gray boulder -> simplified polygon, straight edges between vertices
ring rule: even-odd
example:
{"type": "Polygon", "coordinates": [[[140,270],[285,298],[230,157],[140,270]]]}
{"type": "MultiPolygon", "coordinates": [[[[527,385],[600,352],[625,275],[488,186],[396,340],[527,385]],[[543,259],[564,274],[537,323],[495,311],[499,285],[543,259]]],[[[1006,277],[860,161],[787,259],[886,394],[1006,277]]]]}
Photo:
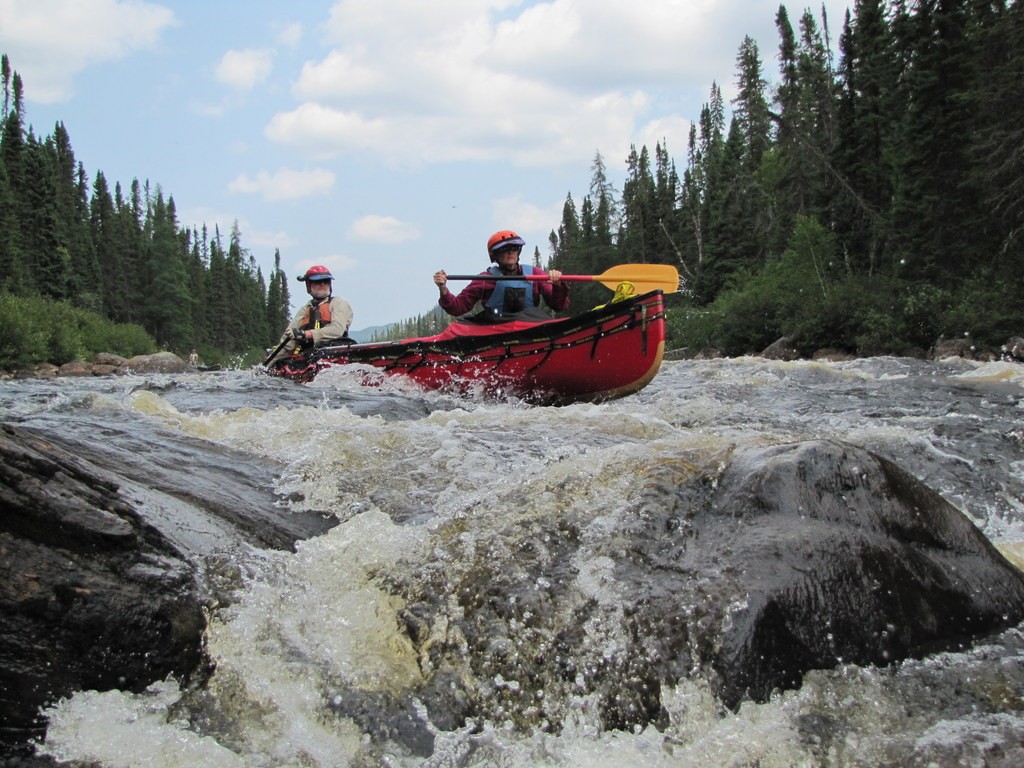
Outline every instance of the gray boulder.
{"type": "MultiPolygon", "coordinates": [[[[457,537],[400,590],[408,605],[403,618],[432,676],[418,695],[439,723],[457,724],[461,718],[509,718],[528,727],[564,721],[574,696],[595,696],[605,728],[628,729],[664,722],[661,688],[689,678],[703,679],[726,707],[735,708],[744,700],[766,701],[775,690],[798,687],[807,671],[845,664],[882,665],[955,647],[1024,619],[1024,579],[968,519],[934,492],[890,462],[846,443],[816,441],[741,451],[732,456],[682,457],[665,465],[663,476],[648,477],[624,509],[588,520],[563,511],[538,520],[526,543],[503,559],[501,547],[480,549],[467,564],[457,537]],[[472,680],[516,681],[515,686],[473,686],[472,680]],[[543,701],[521,696],[520,690],[544,691],[543,701]]],[[[361,706],[354,702],[345,714],[358,718],[361,706]]]]}
{"type": "Polygon", "coordinates": [[[153,354],[133,356],[121,364],[118,369],[118,374],[161,373],[183,373],[186,369],[186,362],[172,352],[161,352],[153,354]]]}

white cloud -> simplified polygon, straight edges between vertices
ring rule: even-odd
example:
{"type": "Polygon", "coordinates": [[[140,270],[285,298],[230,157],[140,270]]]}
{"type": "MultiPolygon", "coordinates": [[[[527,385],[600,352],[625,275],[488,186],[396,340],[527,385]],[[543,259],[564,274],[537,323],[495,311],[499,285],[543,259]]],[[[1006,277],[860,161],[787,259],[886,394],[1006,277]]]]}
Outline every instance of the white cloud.
{"type": "MultiPolygon", "coordinates": [[[[450,162],[479,162],[500,159],[521,166],[578,166],[591,160],[595,147],[614,158],[625,157],[629,147],[667,139],[671,152],[684,153],[690,121],[696,120],[714,81],[727,93],[735,74],[735,57],[745,34],[777,46],[777,0],[654,0],[635,4],[616,0],[553,0],[526,4],[515,0],[450,0],[427,3],[416,0],[338,0],[323,31],[332,49],[316,60],[306,61],[292,88],[298,104],[273,116],[264,133],[271,141],[319,158],[370,152],[392,166],[450,162]]],[[[761,51],[766,73],[770,78],[775,49],[761,51]]],[[[841,0],[825,0],[834,9],[831,24],[840,23],[841,0]]]]}
{"type": "Polygon", "coordinates": [[[639,129],[637,146],[647,146],[651,152],[659,142],[667,146],[670,154],[676,156],[684,156],[688,143],[690,127],[690,121],[677,116],[668,116],[653,120],[639,129]]]}
{"type": "Polygon", "coordinates": [[[206,227],[208,237],[213,238],[215,229],[219,229],[222,238],[227,238],[236,221],[243,236],[244,247],[258,249],[288,248],[296,243],[295,239],[285,231],[271,231],[254,227],[249,220],[234,213],[200,206],[178,210],[178,219],[181,226],[190,229],[194,228],[202,235],[202,227],[206,227]]]}
{"type": "Polygon", "coordinates": [[[273,68],[274,51],[269,49],[249,49],[245,50],[230,50],[225,53],[215,69],[215,78],[223,84],[240,91],[250,91],[268,78],[273,68]]]}
{"type": "Polygon", "coordinates": [[[66,100],[72,95],[74,76],[90,65],[123,57],[137,50],[150,49],[156,46],[162,33],[177,24],[173,11],[160,5],[144,2],[120,2],[116,0],[0,0],[0,50],[8,54],[12,67],[21,74],[25,83],[26,100],[42,103],[54,103],[66,100]]]}
{"type": "Polygon", "coordinates": [[[289,47],[294,47],[301,41],[304,32],[302,24],[295,22],[285,25],[278,34],[277,39],[280,44],[289,47]]]}
{"type": "Polygon", "coordinates": [[[501,98],[496,92],[471,110],[414,114],[391,113],[375,116],[352,110],[343,110],[308,101],[291,111],[276,114],[265,129],[266,138],[318,158],[373,152],[392,165],[420,165],[428,163],[498,160],[524,166],[589,163],[595,147],[618,145],[634,132],[635,115],[644,102],[640,95],[622,97],[614,94],[589,100],[573,100],[570,95],[553,92],[525,102],[501,98]]]}
{"type": "Polygon", "coordinates": [[[272,174],[262,170],[253,177],[243,173],[228,184],[229,191],[247,194],[260,194],[267,201],[276,201],[294,199],[326,194],[334,187],[335,173],[322,169],[299,171],[282,167],[272,174]]]}
{"type": "MultiPolygon", "coordinates": [[[[506,228],[521,232],[541,232],[550,231],[556,223],[561,220],[564,198],[555,201],[545,208],[524,201],[519,195],[495,199],[492,203],[492,219],[495,229],[506,228]]],[[[539,247],[542,254],[547,254],[548,244],[546,240],[542,242],[527,242],[527,249],[531,257],[535,246],[539,247]]]]}
{"type": "Polygon", "coordinates": [[[294,262],[296,266],[295,271],[296,276],[304,274],[311,266],[318,265],[326,266],[334,277],[337,279],[340,273],[350,271],[354,269],[359,265],[359,261],[351,256],[335,254],[316,258],[307,258],[294,262]]]}
{"type": "Polygon", "coordinates": [[[244,224],[240,224],[245,235],[245,242],[247,247],[270,249],[287,249],[296,244],[296,240],[288,232],[280,230],[276,231],[261,229],[244,228],[244,224]]]}
{"type": "Polygon", "coordinates": [[[365,215],[354,221],[348,234],[356,239],[366,241],[393,245],[418,239],[421,232],[414,226],[390,216],[372,215],[365,215]]]}
{"type": "Polygon", "coordinates": [[[384,83],[383,73],[371,67],[358,64],[353,55],[333,49],[320,63],[306,62],[293,91],[299,98],[315,100],[340,100],[352,94],[370,92],[384,83]]]}

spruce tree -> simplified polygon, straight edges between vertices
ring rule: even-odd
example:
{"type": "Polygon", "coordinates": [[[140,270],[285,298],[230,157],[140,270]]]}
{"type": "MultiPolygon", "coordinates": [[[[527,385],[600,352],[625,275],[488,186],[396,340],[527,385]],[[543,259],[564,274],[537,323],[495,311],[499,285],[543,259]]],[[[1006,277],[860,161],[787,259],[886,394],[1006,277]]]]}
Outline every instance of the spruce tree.
{"type": "Polygon", "coordinates": [[[972,108],[977,116],[970,151],[972,184],[984,192],[983,207],[993,214],[986,232],[975,232],[975,236],[983,239],[993,267],[1006,279],[1013,274],[1019,282],[1024,274],[1024,102],[1021,98],[1021,82],[1024,69],[1024,3],[1014,2],[1010,6],[992,10],[990,15],[980,18],[974,49],[977,53],[971,72],[972,108]]]}
{"type": "Polygon", "coordinates": [[[187,248],[189,254],[187,262],[189,305],[195,345],[206,345],[210,342],[206,321],[207,283],[206,278],[207,264],[204,256],[205,250],[198,231],[194,228],[188,233],[187,248]]]}
{"type": "Polygon", "coordinates": [[[767,87],[756,42],[747,36],[741,44],[738,55],[737,97],[733,100],[734,109],[729,138],[733,151],[739,151],[737,174],[729,176],[732,186],[724,211],[734,222],[725,226],[734,230],[727,245],[724,241],[716,244],[720,252],[730,251],[728,258],[755,270],[762,266],[768,250],[770,230],[773,220],[770,192],[761,176],[766,155],[772,149],[770,116],[766,93],[767,87]]]}
{"type": "MultiPolygon", "coordinates": [[[[3,159],[2,147],[0,147],[0,293],[8,292],[14,294],[20,294],[24,291],[20,252],[16,235],[19,227],[17,219],[14,198],[3,159]]],[[[0,134],[0,146],[4,138],[0,134]]]]}
{"type": "Polygon", "coordinates": [[[906,74],[909,102],[902,121],[898,174],[899,182],[894,191],[894,236],[898,255],[909,278],[952,288],[973,270],[978,232],[983,231],[979,190],[975,186],[967,150],[974,125],[966,92],[970,70],[971,45],[968,36],[968,10],[963,0],[927,0],[918,3],[914,17],[910,67],[906,74]]]}
{"type": "Polygon", "coordinates": [[[619,241],[620,255],[625,262],[642,263],[658,261],[655,247],[659,215],[656,184],[651,168],[650,155],[645,145],[638,152],[634,144],[626,161],[627,175],[623,185],[622,204],[622,234],[619,241]]]}
{"type": "Polygon", "coordinates": [[[15,196],[19,212],[18,217],[29,290],[53,299],[68,299],[69,295],[71,266],[68,248],[58,239],[57,178],[56,161],[53,152],[37,139],[30,129],[26,138],[23,167],[24,173],[24,186],[15,196]]]}
{"type": "Polygon", "coordinates": [[[278,338],[279,334],[286,328],[291,319],[290,298],[287,277],[281,267],[281,257],[279,249],[275,249],[273,270],[268,285],[266,308],[267,325],[269,329],[269,334],[264,343],[268,343],[272,340],[278,338]]]}
{"type": "Polygon", "coordinates": [[[150,239],[147,249],[148,273],[152,275],[151,287],[146,296],[144,322],[159,345],[169,349],[187,349],[194,345],[190,304],[187,290],[188,282],[182,243],[179,234],[173,197],[164,202],[163,194],[158,185],[148,218],[150,239]]]}

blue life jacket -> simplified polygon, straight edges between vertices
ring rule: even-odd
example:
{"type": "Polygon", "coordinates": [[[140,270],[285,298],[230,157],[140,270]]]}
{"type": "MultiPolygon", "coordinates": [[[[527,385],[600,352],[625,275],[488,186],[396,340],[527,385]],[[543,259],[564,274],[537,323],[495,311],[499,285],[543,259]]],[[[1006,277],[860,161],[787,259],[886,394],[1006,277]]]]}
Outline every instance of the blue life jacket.
{"type": "MultiPolygon", "coordinates": [[[[500,314],[512,314],[538,306],[539,287],[537,281],[523,280],[503,280],[495,281],[495,288],[484,304],[487,309],[500,314]]],[[[499,276],[503,274],[497,265],[492,265],[487,271],[491,275],[499,276]]],[[[532,275],[535,271],[534,267],[527,265],[520,265],[524,275],[532,275]]]]}

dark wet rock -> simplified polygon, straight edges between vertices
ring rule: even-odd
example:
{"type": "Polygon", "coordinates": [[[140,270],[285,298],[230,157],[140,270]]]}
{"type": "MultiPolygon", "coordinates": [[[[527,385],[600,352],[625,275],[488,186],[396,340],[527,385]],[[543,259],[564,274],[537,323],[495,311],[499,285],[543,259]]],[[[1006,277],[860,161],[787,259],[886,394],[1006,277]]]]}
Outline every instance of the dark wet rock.
{"type": "MultiPolygon", "coordinates": [[[[297,540],[322,533],[337,522],[321,514],[281,515],[269,490],[241,492],[241,484],[253,485],[252,477],[237,478],[237,466],[220,467],[215,447],[196,446],[192,459],[207,451],[204,475],[209,484],[142,466],[162,453],[166,462],[184,462],[171,446],[135,445],[141,461],[139,469],[120,463],[121,475],[102,465],[113,457],[104,452],[103,443],[76,444],[70,435],[54,437],[7,425],[0,425],[0,723],[0,757],[23,754],[26,741],[42,732],[39,708],[81,689],[138,691],[171,674],[183,681],[204,673],[203,636],[206,610],[219,596],[218,587],[237,588],[237,569],[222,554],[246,547],[292,548],[297,540]]],[[[119,439],[111,427],[105,439],[119,439]]]]}
{"type": "Polygon", "coordinates": [[[53,446],[4,428],[0,435],[0,502],[4,511],[0,521],[0,659],[0,718],[5,724],[4,740],[16,741],[41,729],[35,710],[78,689],[139,689],[172,673],[186,679],[202,660],[203,602],[191,565],[157,532],[146,527],[143,520],[119,494],[113,478],[53,446]]]}
{"type": "Polygon", "coordinates": [[[527,728],[554,728],[568,715],[573,698],[593,697],[606,729],[665,724],[661,687],[696,677],[710,686],[725,707],[734,708],[745,700],[765,702],[775,690],[799,687],[805,672],[846,664],[882,665],[956,648],[1024,620],[1024,575],[1009,564],[964,515],[893,463],[854,446],[828,441],[815,441],[718,455],[678,457],[645,478],[627,508],[584,520],[567,511],[536,519],[529,537],[509,532],[508,541],[522,540],[514,552],[495,547],[472,553],[459,551],[459,537],[450,537],[451,551],[437,553],[439,562],[462,563],[457,567],[425,566],[417,579],[393,585],[409,601],[402,619],[421,655],[421,667],[446,685],[426,684],[417,694],[429,710],[447,719],[508,718],[527,728]],[[542,700],[523,694],[542,691],[542,700]]]}
{"type": "Polygon", "coordinates": [[[50,363],[40,363],[32,369],[27,371],[16,372],[16,376],[20,378],[32,378],[53,379],[58,375],[59,367],[50,363]]]}
{"type": "Polygon", "coordinates": [[[929,355],[931,360],[941,360],[953,357],[960,357],[967,360],[982,361],[989,361],[997,358],[990,350],[980,346],[969,336],[964,337],[949,339],[941,338],[936,342],[929,355]]]}
{"type": "Polygon", "coordinates": [[[1024,362],[1024,338],[1017,336],[1008,339],[1001,349],[1001,355],[1002,359],[1015,362],[1024,362]]]}
{"type": "Polygon", "coordinates": [[[771,344],[760,353],[760,356],[767,359],[787,361],[796,360],[800,358],[800,353],[795,347],[793,339],[789,337],[782,337],[771,344]]]}

